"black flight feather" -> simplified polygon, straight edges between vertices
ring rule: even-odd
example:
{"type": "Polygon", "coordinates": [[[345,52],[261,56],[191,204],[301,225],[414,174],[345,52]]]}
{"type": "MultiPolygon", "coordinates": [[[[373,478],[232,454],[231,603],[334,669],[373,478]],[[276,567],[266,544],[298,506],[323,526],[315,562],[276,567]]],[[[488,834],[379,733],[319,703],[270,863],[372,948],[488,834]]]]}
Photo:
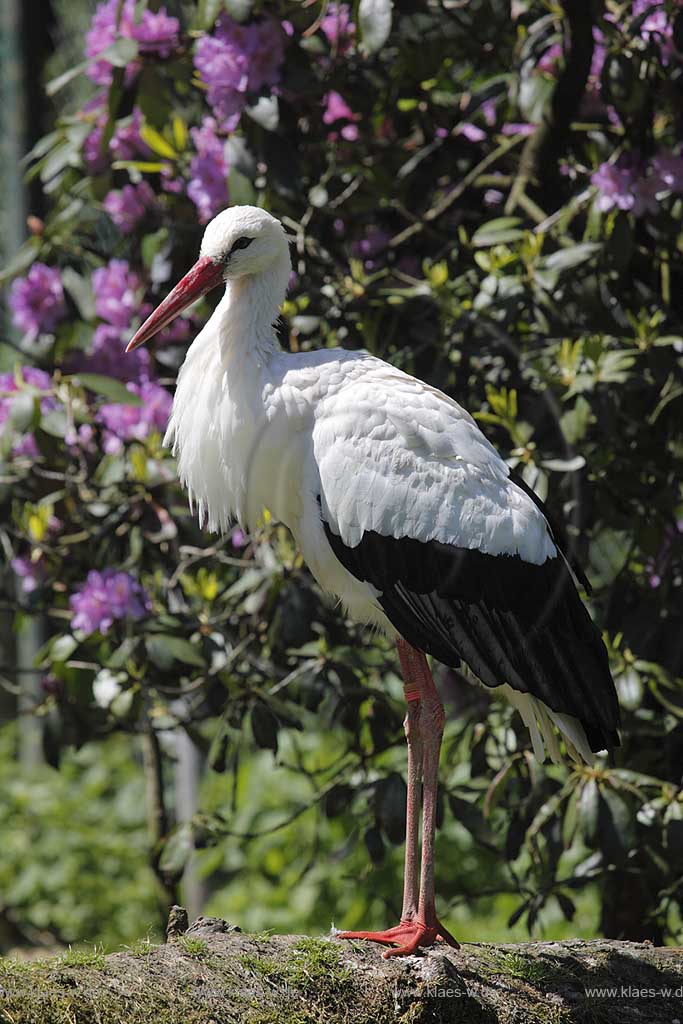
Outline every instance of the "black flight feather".
{"type": "Polygon", "coordinates": [[[539,565],[527,562],[517,555],[494,555],[435,541],[423,542],[408,538],[387,537],[367,530],[357,547],[349,548],[323,519],[326,535],[336,557],[355,578],[371,583],[379,592],[378,601],[395,628],[408,642],[454,668],[463,660],[484,684],[492,688],[507,682],[514,689],[538,697],[552,710],[576,717],[583,724],[591,749],[598,750],[618,745],[619,709],[606,653],[600,634],[579,596],[569,569],[561,553],[539,565]]]}

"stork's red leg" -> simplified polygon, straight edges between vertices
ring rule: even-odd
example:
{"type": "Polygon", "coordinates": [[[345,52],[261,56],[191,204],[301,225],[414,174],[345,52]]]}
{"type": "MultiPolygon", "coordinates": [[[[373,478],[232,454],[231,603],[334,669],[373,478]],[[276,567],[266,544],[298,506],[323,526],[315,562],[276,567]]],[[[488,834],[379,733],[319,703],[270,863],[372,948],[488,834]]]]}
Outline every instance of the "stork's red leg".
{"type": "Polygon", "coordinates": [[[406,845],[403,906],[400,923],[395,927],[377,932],[362,931],[340,933],[339,937],[365,939],[398,947],[385,951],[384,957],[414,953],[420,946],[428,946],[439,940],[458,948],[458,943],[436,918],[434,888],[434,844],[436,813],[436,797],[439,755],[444,721],[444,711],[424,654],[411,647],[405,640],[399,638],[397,645],[404,678],[404,692],[409,706],[404,725],[408,747],[408,788],[406,822],[406,845]],[[417,843],[419,824],[419,801],[420,779],[424,774],[424,818],[420,893],[417,901],[417,843]]]}

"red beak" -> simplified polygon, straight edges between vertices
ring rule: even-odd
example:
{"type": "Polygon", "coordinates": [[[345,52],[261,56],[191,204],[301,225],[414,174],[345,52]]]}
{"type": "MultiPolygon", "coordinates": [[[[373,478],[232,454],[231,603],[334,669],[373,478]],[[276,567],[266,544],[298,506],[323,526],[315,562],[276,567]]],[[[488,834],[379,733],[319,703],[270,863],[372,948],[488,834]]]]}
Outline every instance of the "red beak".
{"type": "Polygon", "coordinates": [[[128,344],[125,352],[130,352],[148,340],[166,326],[188,306],[212,289],[222,283],[224,267],[220,264],[207,256],[199,259],[141,326],[128,344]]]}

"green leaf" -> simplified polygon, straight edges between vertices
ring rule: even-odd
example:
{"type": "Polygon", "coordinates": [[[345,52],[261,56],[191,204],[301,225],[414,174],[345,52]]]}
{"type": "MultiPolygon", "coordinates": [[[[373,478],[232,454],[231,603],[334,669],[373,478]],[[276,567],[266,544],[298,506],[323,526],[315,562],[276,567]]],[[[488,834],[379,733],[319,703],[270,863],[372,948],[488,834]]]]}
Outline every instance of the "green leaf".
{"type": "Polygon", "coordinates": [[[261,96],[255,104],[246,108],[246,113],[254,122],[258,124],[266,130],[271,132],[277,129],[279,122],[279,106],[277,96],[261,96]]]}
{"type": "Polygon", "coordinates": [[[360,0],[358,11],[358,18],[362,41],[362,49],[368,53],[374,53],[381,49],[389,37],[392,24],[392,0],[360,0]]]}
{"type": "Polygon", "coordinates": [[[239,736],[238,731],[228,724],[223,716],[211,743],[208,754],[208,763],[210,768],[217,773],[221,773],[225,771],[227,763],[227,758],[231,747],[235,746],[239,736]]]}
{"type": "Polygon", "coordinates": [[[122,669],[134,653],[139,641],[139,637],[128,637],[122,643],[112,654],[105,663],[106,667],[115,670],[122,669]]]}
{"type": "Polygon", "coordinates": [[[378,828],[373,826],[367,829],[364,834],[364,839],[366,847],[372,863],[376,865],[383,862],[385,855],[385,850],[381,832],[378,828]]]}
{"type": "Polygon", "coordinates": [[[125,170],[132,169],[139,171],[141,173],[159,173],[165,165],[161,162],[157,162],[134,160],[118,160],[113,162],[112,169],[117,170],[121,169],[125,170]]]}
{"type": "Polygon", "coordinates": [[[253,5],[253,0],[225,0],[222,5],[230,16],[235,20],[239,22],[245,21],[250,15],[253,5]]]}
{"type": "Polygon", "coordinates": [[[564,916],[567,921],[572,921],[575,915],[576,907],[572,899],[564,893],[559,892],[555,894],[556,898],[564,916]]]}
{"type": "Polygon", "coordinates": [[[169,238],[169,228],[163,227],[155,232],[145,235],[142,241],[141,248],[142,256],[144,264],[148,267],[152,265],[154,258],[167,246],[169,238]]]}
{"type": "Polygon", "coordinates": [[[77,64],[51,80],[45,85],[45,90],[48,96],[53,96],[72,80],[85,72],[91,63],[89,59],[77,64]]]}
{"type": "Polygon", "coordinates": [[[250,179],[243,173],[234,166],[230,166],[230,170],[228,176],[228,185],[231,202],[237,205],[254,205],[257,201],[257,193],[250,179]]]}
{"type": "Polygon", "coordinates": [[[599,830],[599,845],[608,859],[615,863],[622,863],[626,858],[635,841],[635,814],[630,802],[626,797],[623,792],[619,792],[608,785],[600,787],[599,830]]]}
{"type": "Polygon", "coordinates": [[[175,660],[205,669],[206,662],[199,648],[188,641],[180,637],[171,636],[167,634],[158,634],[146,637],[146,646],[150,658],[160,669],[169,669],[175,660]]]}
{"type": "Polygon", "coordinates": [[[354,795],[354,791],[352,787],[346,784],[341,783],[334,785],[326,795],[324,803],[324,812],[328,818],[332,818],[336,817],[345,811],[350,804],[354,795]]]}
{"type": "Polygon", "coordinates": [[[112,44],[98,54],[94,61],[98,61],[105,60],[117,68],[124,68],[137,57],[139,50],[138,42],[128,37],[120,37],[112,44]]]}
{"type": "Polygon", "coordinates": [[[172,122],[172,128],[174,141],[177,152],[183,152],[187,146],[189,135],[187,126],[184,120],[178,114],[174,114],[172,122]]]}
{"type": "Polygon", "coordinates": [[[561,271],[573,268],[589,260],[601,249],[601,245],[597,243],[582,243],[575,246],[561,249],[539,261],[539,267],[549,270],[561,271]]]}
{"type": "Polygon", "coordinates": [[[61,407],[42,414],[40,424],[42,430],[51,437],[63,439],[66,435],[68,427],[68,422],[65,411],[61,407]]]}
{"type": "Polygon", "coordinates": [[[160,870],[165,874],[173,878],[179,878],[182,874],[186,864],[193,851],[193,838],[191,822],[185,822],[175,827],[165,839],[159,861],[160,870]]]}
{"type": "Polygon", "coordinates": [[[257,746],[263,749],[271,749],[275,755],[278,749],[278,735],[279,725],[278,721],[266,704],[257,701],[253,706],[251,714],[251,723],[253,736],[257,746]]]}
{"type": "Polygon", "coordinates": [[[29,432],[37,427],[40,422],[40,404],[36,396],[31,391],[22,391],[10,400],[9,411],[9,422],[13,429],[21,434],[29,432]]]}
{"type": "Polygon", "coordinates": [[[64,634],[56,638],[50,645],[48,659],[52,662],[66,662],[78,646],[78,642],[74,636],[70,634],[64,634]]]}
{"type": "MultiPolygon", "coordinates": [[[[126,405],[140,407],[143,403],[139,396],[128,390],[123,383],[113,378],[98,374],[80,373],[70,378],[86,388],[115,402],[126,405]]],[[[122,352],[122,359],[126,354],[122,352]]]]}
{"type": "Polygon", "coordinates": [[[166,140],[162,134],[150,125],[146,123],[140,127],[140,136],[153,152],[163,157],[170,159],[175,159],[177,155],[170,143],[166,140]]]}
{"type": "Polygon", "coordinates": [[[616,577],[625,566],[628,558],[631,544],[631,538],[628,532],[604,528],[590,544],[590,562],[599,575],[599,580],[593,580],[597,586],[605,586],[613,582],[616,577]]]}
{"type": "Polygon", "coordinates": [[[479,247],[488,247],[521,239],[525,232],[517,226],[521,224],[520,218],[510,216],[498,218],[483,225],[476,231],[472,238],[472,243],[479,247]]]}
{"type": "Polygon", "coordinates": [[[216,22],[219,14],[223,8],[223,4],[222,0],[199,0],[196,23],[198,28],[202,30],[210,30],[216,22]]]}
{"type": "Polygon", "coordinates": [[[19,274],[28,269],[35,260],[38,254],[40,243],[37,238],[32,238],[23,244],[11,261],[4,267],[0,273],[0,283],[19,274]]]}
{"type": "Polygon", "coordinates": [[[403,843],[405,837],[406,815],[406,785],[402,777],[395,772],[378,782],[375,793],[375,803],[377,820],[391,842],[395,844],[403,843]]]}
{"type": "Polygon", "coordinates": [[[467,830],[477,842],[486,847],[496,848],[495,837],[488,823],[479,808],[472,802],[453,794],[448,797],[449,806],[455,820],[467,830]]]}
{"type": "Polygon", "coordinates": [[[567,411],[560,418],[560,426],[565,438],[569,444],[575,444],[581,440],[585,435],[592,418],[592,410],[590,405],[586,399],[581,396],[578,396],[574,405],[573,409],[567,411]]]}
{"type": "Polygon", "coordinates": [[[589,778],[583,786],[580,793],[578,805],[578,820],[583,833],[586,844],[590,846],[594,845],[597,837],[598,829],[599,794],[597,781],[593,778],[589,778]]]}
{"type": "Polygon", "coordinates": [[[90,280],[77,273],[72,267],[65,267],[62,272],[62,279],[64,286],[74,301],[79,313],[84,320],[92,320],[95,316],[95,301],[90,280]]]}
{"type": "Polygon", "coordinates": [[[584,467],[586,463],[584,456],[577,455],[572,458],[564,459],[554,458],[543,460],[541,464],[545,469],[556,472],[575,472],[584,467]]]}

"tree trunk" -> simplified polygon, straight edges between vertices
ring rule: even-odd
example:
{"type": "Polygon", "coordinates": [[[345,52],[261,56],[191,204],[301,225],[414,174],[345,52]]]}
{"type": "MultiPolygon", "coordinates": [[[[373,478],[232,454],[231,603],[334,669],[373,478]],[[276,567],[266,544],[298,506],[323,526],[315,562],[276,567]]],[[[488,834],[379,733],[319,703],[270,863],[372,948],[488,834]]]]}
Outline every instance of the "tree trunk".
{"type": "Polygon", "coordinates": [[[200,918],[184,933],[184,914],[176,908],[167,945],[158,947],[142,943],[128,951],[108,955],[71,952],[62,958],[39,962],[0,961],[0,1021],[16,1024],[212,1024],[350,1024],[370,1022],[500,1024],[668,1024],[683,1018],[683,950],[646,944],[603,940],[505,944],[466,944],[459,950],[435,948],[418,957],[382,959],[379,948],[371,943],[291,936],[246,935],[219,919],[200,918]]]}

